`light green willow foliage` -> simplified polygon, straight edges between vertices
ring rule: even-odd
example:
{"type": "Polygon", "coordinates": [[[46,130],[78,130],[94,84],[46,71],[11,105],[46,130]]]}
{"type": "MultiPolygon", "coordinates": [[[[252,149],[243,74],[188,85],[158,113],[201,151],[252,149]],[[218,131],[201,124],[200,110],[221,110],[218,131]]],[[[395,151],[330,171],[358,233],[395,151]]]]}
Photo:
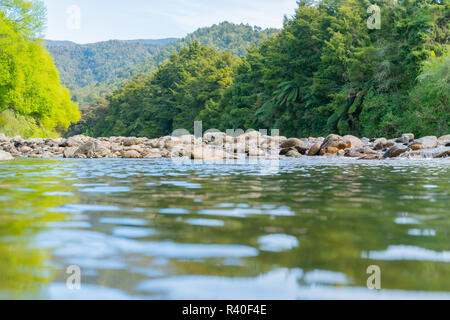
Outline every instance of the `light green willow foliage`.
{"type": "Polygon", "coordinates": [[[46,134],[54,136],[68,127],[70,123],[79,120],[78,106],[71,101],[69,91],[61,85],[58,72],[49,54],[42,45],[42,41],[38,39],[39,33],[44,23],[42,19],[42,7],[33,1],[4,0],[0,2],[0,133],[6,125],[10,134],[27,136],[38,136],[46,134]],[[18,125],[11,129],[11,123],[15,119],[18,125]]]}

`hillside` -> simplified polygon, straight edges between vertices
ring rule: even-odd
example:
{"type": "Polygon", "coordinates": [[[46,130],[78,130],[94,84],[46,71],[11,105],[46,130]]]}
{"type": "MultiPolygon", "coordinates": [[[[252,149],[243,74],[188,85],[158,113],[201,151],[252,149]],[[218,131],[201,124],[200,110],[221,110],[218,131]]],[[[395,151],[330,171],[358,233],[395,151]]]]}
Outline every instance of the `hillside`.
{"type": "Polygon", "coordinates": [[[46,41],[45,45],[52,56],[59,71],[63,84],[71,90],[72,96],[74,101],[83,104],[94,100],[97,95],[107,92],[108,88],[102,85],[110,82],[121,75],[121,73],[136,65],[145,61],[145,59],[153,55],[159,51],[162,45],[169,43],[174,39],[164,39],[160,40],[150,40],[122,41],[116,40],[104,42],[82,45],[67,41],[46,41]]]}
{"type": "Polygon", "coordinates": [[[54,58],[63,82],[72,92],[73,100],[79,103],[82,107],[100,97],[110,93],[135,76],[142,73],[148,73],[156,70],[157,66],[183,47],[196,40],[203,45],[207,45],[221,51],[226,51],[238,56],[246,55],[247,48],[254,45],[276,33],[276,29],[263,30],[260,28],[242,24],[238,25],[226,22],[211,27],[201,28],[182,39],[171,38],[156,40],[117,40],[83,45],[79,45],[68,41],[47,41],[46,47],[54,58]]]}
{"type": "Polygon", "coordinates": [[[25,137],[48,136],[57,136],[73,122],[78,120],[80,115],[76,104],[71,101],[69,91],[61,85],[57,70],[49,54],[45,49],[40,38],[45,21],[44,11],[41,3],[0,1],[0,133],[12,136],[19,135],[25,137]]]}
{"type": "Polygon", "coordinates": [[[450,11],[448,4],[426,4],[416,1],[389,1],[381,10],[386,19],[385,27],[379,30],[368,30],[366,20],[367,11],[365,5],[353,0],[343,0],[334,10],[330,10],[328,1],[321,1],[314,6],[306,2],[300,2],[295,16],[285,22],[283,30],[253,49],[237,63],[217,64],[219,52],[208,52],[228,45],[236,51],[242,43],[227,32],[219,33],[224,29],[236,30],[236,26],[224,24],[204,30],[166,46],[150,60],[156,65],[185,42],[197,36],[212,48],[199,46],[197,42],[159,66],[157,71],[127,84],[90,110],[90,115],[84,118],[79,127],[81,132],[97,136],[122,135],[156,137],[170,134],[175,129],[191,129],[194,120],[202,120],[204,128],[228,129],[273,128],[280,129],[282,134],[288,136],[323,136],[333,133],[373,137],[377,136],[396,137],[405,132],[413,132],[422,136],[447,134],[450,126],[449,93],[449,54],[448,35],[450,11]]]}

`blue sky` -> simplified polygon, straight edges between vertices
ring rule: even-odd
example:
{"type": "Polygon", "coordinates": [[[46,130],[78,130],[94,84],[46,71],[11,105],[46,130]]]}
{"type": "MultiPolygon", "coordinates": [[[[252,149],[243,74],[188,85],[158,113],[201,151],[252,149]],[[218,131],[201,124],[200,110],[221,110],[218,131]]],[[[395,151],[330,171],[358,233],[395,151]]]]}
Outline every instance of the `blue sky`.
{"type": "Polygon", "coordinates": [[[46,38],[54,40],[68,40],[80,43],[88,43],[113,39],[152,39],[172,37],[182,37],[200,27],[209,26],[224,21],[228,21],[236,23],[246,23],[260,26],[264,28],[271,27],[281,28],[284,15],[292,16],[297,6],[296,0],[142,0],[44,0],[48,15],[46,38]],[[80,11],[80,20],[76,19],[77,8],[73,9],[74,4],[80,11]]]}

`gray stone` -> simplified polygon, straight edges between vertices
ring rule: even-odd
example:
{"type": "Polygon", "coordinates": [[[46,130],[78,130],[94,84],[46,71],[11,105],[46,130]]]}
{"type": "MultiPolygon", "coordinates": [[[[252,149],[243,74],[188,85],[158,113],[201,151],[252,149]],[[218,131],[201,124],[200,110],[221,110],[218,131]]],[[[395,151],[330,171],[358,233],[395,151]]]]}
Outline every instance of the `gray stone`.
{"type": "Polygon", "coordinates": [[[280,146],[281,149],[285,149],[294,147],[299,146],[307,148],[306,144],[302,141],[300,139],[294,138],[290,138],[281,143],[280,146]]]}
{"type": "Polygon", "coordinates": [[[364,146],[364,144],[362,140],[354,136],[350,135],[347,135],[343,137],[344,141],[345,141],[348,143],[350,143],[350,147],[354,148],[358,148],[364,146]]]}
{"type": "Polygon", "coordinates": [[[392,158],[397,157],[403,153],[404,153],[410,150],[411,149],[402,145],[395,145],[387,150],[384,154],[383,157],[386,158],[392,158]]]}
{"type": "Polygon", "coordinates": [[[110,152],[103,144],[103,143],[97,140],[93,140],[82,145],[75,151],[74,156],[75,157],[77,157],[81,155],[85,155],[88,158],[103,158],[109,156],[110,152]]]}
{"type": "Polygon", "coordinates": [[[12,160],[14,159],[10,153],[0,150],[0,160],[12,160]]]}
{"type": "Polygon", "coordinates": [[[74,158],[75,152],[79,149],[76,147],[67,147],[66,149],[65,147],[63,154],[65,158],[74,158]]]}
{"type": "Polygon", "coordinates": [[[286,155],[288,157],[299,158],[303,156],[297,151],[295,150],[290,150],[286,155]]]}
{"type": "Polygon", "coordinates": [[[423,137],[414,141],[415,143],[420,144],[424,146],[424,149],[430,149],[438,147],[439,143],[437,137],[435,136],[425,136],[427,137],[423,137]]]}
{"type": "MultiPolygon", "coordinates": [[[[438,138],[438,143],[441,145],[446,145],[450,143],[450,134],[446,135],[445,135],[438,138]]],[[[1,138],[0,140],[1,142],[1,138]]]]}
{"type": "Polygon", "coordinates": [[[352,147],[351,146],[351,142],[347,141],[345,141],[343,137],[342,137],[338,135],[332,134],[328,136],[327,137],[323,142],[320,149],[320,153],[321,155],[330,154],[334,154],[341,150],[352,147]]]}

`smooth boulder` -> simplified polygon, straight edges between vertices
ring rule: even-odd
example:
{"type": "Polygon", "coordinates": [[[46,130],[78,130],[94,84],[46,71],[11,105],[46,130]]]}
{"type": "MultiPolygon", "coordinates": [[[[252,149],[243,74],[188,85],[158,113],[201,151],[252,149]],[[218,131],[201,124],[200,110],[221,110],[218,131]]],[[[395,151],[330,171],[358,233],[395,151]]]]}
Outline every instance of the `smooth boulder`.
{"type": "Polygon", "coordinates": [[[334,154],[338,152],[339,150],[343,150],[351,147],[351,142],[347,141],[345,141],[343,137],[342,137],[338,135],[332,134],[328,136],[327,137],[323,142],[320,149],[320,154],[323,155],[330,154],[334,154]]]}
{"type": "Polygon", "coordinates": [[[392,158],[397,157],[402,154],[410,150],[411,149],[402,145],[395,145],[387,150],[384,154],[383,157],[386,158],[392,158]]]}
{"type": "Polygon", "coordinates": [[[364,144],[361,139],[360,139],[355,136],[351,135],[347,135],[343,137],[344,141],[350,144],[352,148],[359,148],[364,146],[364,144]]]}
{"type": "Polygon", "coordinates": [[[439,143],[437,137],[435,136],[425,136],[427,137],[423,137],[414,141],[415,144],[421,144],[424,148],[425,149],[430,149],[438,147],[439,143]]]}
{"type": "Polygon", "coordinates": [[[103,143],[97,140],[93,140],[86,143],[80,146],[75,152],[73,156],[76,157],[80,157],[85,156],[88,158],[104,158],[110,155],[110,151],[103,144],[103,143]]]}
{"type": "Polygon", "coordinates": [[[12,160],[14,159],[12,155],[10,153],[0,150],[0,160],[12,160]]]}

